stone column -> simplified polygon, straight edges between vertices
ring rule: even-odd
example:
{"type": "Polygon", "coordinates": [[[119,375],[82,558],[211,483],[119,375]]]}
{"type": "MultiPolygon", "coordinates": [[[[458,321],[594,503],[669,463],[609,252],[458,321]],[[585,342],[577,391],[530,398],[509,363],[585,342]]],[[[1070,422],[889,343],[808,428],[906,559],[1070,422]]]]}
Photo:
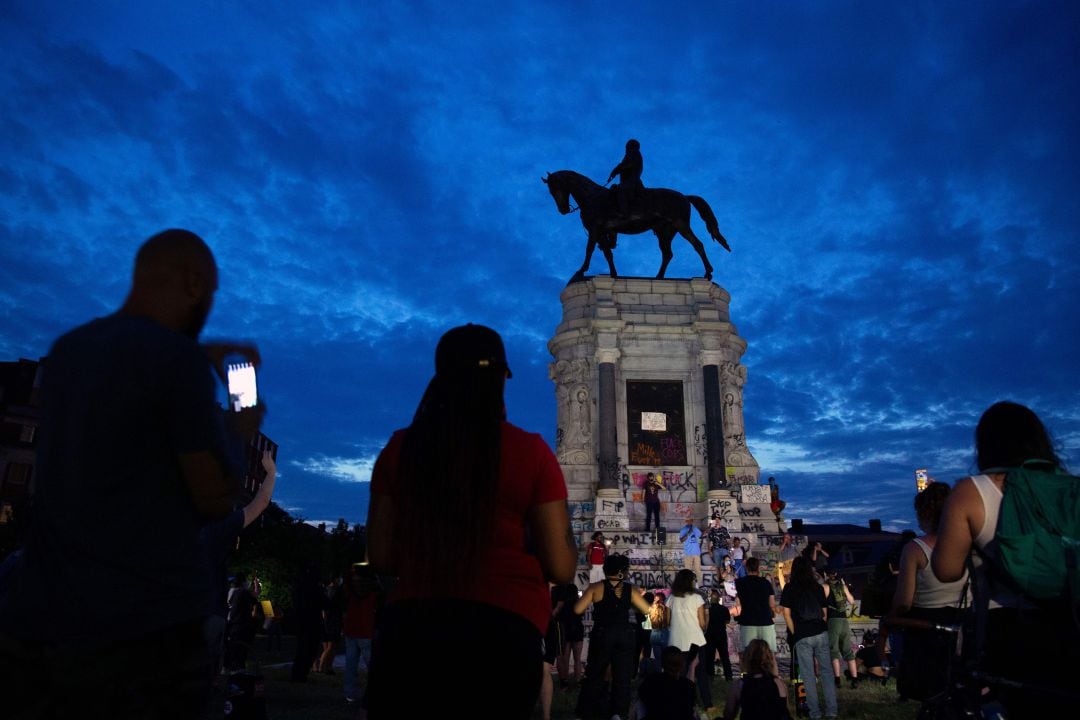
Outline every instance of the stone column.
{"type": "Polygon", "coordinates": [[[603,496],[605,489],[619,493],[619,473],[620,465],[618,456],[616,387],[615,382],[615,364],[620,354],[618,349],[599,349],[595,355],[598,366],[598,416],[599,424],[598,455],[599,475],[598,489],[603,496]]]}
{"type": "Polygon", "coordinates": [[[727,484],[724,444],[722,404],[719,371],[720,353],[716,352],[702,353],[703,369],[703,386],[705,398],[707,471],[709,491],[725,489],[727,484]]]}
{"type": "Polygon", "coordinates": [[[730,466],[735,468],[737,484],[757,484],[760,470],[756,462],[750,454],[745,441],[745,429],[743,415],[743,404],[742,389],[747,379],[747,368],[737,362],[724,361],[720,363],[719,372],[723,405],[725,461],[730,466]]]}

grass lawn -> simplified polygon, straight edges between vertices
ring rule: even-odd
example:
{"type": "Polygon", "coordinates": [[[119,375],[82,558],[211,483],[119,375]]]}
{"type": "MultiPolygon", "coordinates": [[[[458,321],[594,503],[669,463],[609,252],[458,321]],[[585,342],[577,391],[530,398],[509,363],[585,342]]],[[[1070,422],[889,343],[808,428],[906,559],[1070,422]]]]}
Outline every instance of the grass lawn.
{"type": "MultiPolygon", "coordinates": [[[[291,683],[289,666],[294,646],[293,638],[285,636],[281,650],[267,651],[266,637],[258,636],[255,645],[255,655],[265,679],[265,696],[268,720],[298,720],[312,718],[327,720],[357,720],[358,711],[344,701],[340,667],[334,676],[311,672],[306,683],[291,683]]],[[[866,682],[853,691],[845,684],[839,692],[840,718],[856,720],[914,720],[920,704],[914,702],[898,703],[894,682],[890,681],[886,689],[879,684],[866,682]]],[[[445,713],[446,717],[469,716],[473,705],[484,698],[481,682],[463,689],[461,698],[432,698],[423,696],[423,679],[418,677],[418,697],[403,699],[405,709],[401,718],[436,716],[445,713]],[[416,703],[410,711],[409,702],[416,703]]],[[[568,720],[574,718],[577,689],[560,690],[556,681],[553,701],[552,720],[568,720]]],[[[721,707],[730,683],[719,676],[713,679],[713,696],[721,707]]],[[[538,720],[541,716],[538,706],[533,716],[538,720]]],[[[365,682],[362,672],[359,682],[362,688],[365,682]]],[[[477,673],[477,680],[482,682],[482,670],[477,673]]]]}

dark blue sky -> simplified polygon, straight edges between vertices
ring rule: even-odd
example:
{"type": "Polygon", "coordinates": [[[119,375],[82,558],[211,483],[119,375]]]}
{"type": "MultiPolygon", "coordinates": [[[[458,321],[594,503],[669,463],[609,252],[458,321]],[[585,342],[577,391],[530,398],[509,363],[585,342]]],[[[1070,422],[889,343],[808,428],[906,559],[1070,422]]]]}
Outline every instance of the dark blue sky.
{"type": "MultiPolygon", "coordinates": [[[[502,331],[515,373],[507,394],[511,419],[554,440],[555,411],[546,344],[560,318],[559,292],[580,262],[585,239],[578,218],[559,216],[540,176],[569,167],[602,182],[632,136],[642,141],[645,183],[704,196],[734,252],[709,244],[717,282],[731,292],[732,321],[748,343],[745,406],[748,443],[766,474],[779,478],[791,516],[811,522],[858,522],[877,516],[894,529],[911,526],[915,467],[949,482],[972,470],[972,430],[983,408],[1006,397],[1034,407],[1074,465],[1080,445],[1080,275],[1075,250],[1080,219],[1080,5],[1074,2],[481,3],[57,2],[34,0],[0,7],[0,359],[38,358],[61,331],[117,308],[125,293],[134,251],[144,238],[166,226],[188,227],[208,239],[221,265],[221,292],[205,336],[253,338],[263,350],[261,391],[271,410],[264,430],[283,445],[277,501],[308,520],[364,522],[371,462],[393,429],[407,424],[432,370],[433,345],[444,329],[470,320],[502,331]]],[[[615,257],[623,275],[652,276],[660,258],[651,236],[622,237],[615,257]]],[[[700,274],[698,258],[678,239],[669,278],[700,274]]]]}

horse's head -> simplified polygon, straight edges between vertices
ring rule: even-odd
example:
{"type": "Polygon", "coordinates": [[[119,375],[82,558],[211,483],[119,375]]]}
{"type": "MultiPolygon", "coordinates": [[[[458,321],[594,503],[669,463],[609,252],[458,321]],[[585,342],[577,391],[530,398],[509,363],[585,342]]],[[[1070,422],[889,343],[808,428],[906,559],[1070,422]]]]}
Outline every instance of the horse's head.
{"type": "Polygon", "coordinates": [[[547,177],[543,177],[542,180],[547,185],[560,213],[565,215],[571,212],[569,191],[559,171],[555,173],[549,173],[547,177]]]}

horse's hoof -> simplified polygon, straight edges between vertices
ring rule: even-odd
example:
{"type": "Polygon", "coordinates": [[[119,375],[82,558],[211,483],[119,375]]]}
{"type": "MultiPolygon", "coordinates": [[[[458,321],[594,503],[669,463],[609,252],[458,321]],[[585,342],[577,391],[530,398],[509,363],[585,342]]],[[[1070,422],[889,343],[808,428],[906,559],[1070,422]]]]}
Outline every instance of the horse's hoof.
{"type": "Polygon", "coordinates": [[[712,280],[712,272],[710,271],[706,272],[704,276],[706,280],[712,280]]]}

